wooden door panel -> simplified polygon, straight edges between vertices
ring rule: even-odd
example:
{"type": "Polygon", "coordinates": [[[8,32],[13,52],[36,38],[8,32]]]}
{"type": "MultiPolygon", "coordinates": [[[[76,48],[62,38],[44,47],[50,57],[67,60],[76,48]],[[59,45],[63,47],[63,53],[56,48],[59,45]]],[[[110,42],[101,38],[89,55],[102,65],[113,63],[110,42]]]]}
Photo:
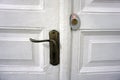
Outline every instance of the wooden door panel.
{"type": "Polygon", "coordinates": [[[81,28],[79,29],[118,29],[120,28],[119,26],[120,16],[119,11],[120,13],[120,5],[119,7],[120,1],[118,0],[74,0],[73,6],[74,4],[73,12],[79,15],[81,22],[81,28]],[[94,5],[94,6],[92,5],[93,3],[94,5]]]}
{"type": "Polygon", "coordinates": [[[102,80],[100,79],[107,80],[119,80],[120,78],[118,75],[120,74],[120,55],[119,57],[120,49],[120,21],[120,16],[119,11],[120,13],[120,8],[119,3],[120,5],[120,0],[74,0],[74,3],[73,12],[77,14],[80,18],[81,25],[78,31],[73,31],[73,38],[72,45],[73,43],[72,50],[72,72],[71,76],[72,80],[102,80]]]}
{"type": "Polygon", "coordinates": [[[35,10],[33,9],[42,9],[43,7],[44,0],[28,0],[30,1],[26,0],[16,0],[18,1],[14,0],[1,0],[0,3],[0,9],[29,9],[27,10],[31,9],[35,10]]]}
{"type": "Polygon", "coordinates": [[[50,28],[48,27],[53,27],[57,29],[58,28],[58,24],[59,20],[58,22],[59,16],[58,18],[59,12],[59,8],[58,10],[59,6],[58,3],[59,1],[50,0],[52,1],[47,0],[49,1],[41,0],[23,0],[25,1],[21,0],[2,0],[0,3],[0,18],[1,22],[0,23],[0,27],[24,27],[22,28],[29,27],[31,28],[35,27],[39,28],[43,27],[42,28],[46,27],[50,28]],[[47,22],[47,26],[46,24],[47,22]]]}
{"type": "Polygon", "coordinates": [[[45,66],[49,65],[49,56],[46,56],[50,54],[49,53],[47,46],[48,48],[49,46],[50,45],[46,43],[46,47],[43,45],[45,44],[35,44],[31,42],[30,42],[29,38],[40,39],[44,39],[43,35],[44,35],[42,30],[37,29],[35,30],[31,30],[25,29],[27,30],[22,30],[18,29],[14,30],[11,29],[7,30],[3,29],[5,30],[1,30],[0,35],[0,68],[1,66],[0,71],[24,71],[22,72],[29,71],[44,71],[45,66]],[[47,61],[47,63],[44,62],[47,61]],[[48,53],[49,54],[47,54],[45,53],[48,53]],[[45,51],[43,50],[47,50],[45,51]],[[48,51],[48,52],[45,52],[47,51],[48,51]],[[47,57],[44,57],[45,56],[47,57]]]}
{"type": "Polygon", "coordinates": [[[1,19],[0,26],[0,80],[58,80],[59,78],[59,64],[58,66],[54,66],[50,65],[49,61],[49,44],[48,42],[42,43],[34,43],[30,42],[29,38],[31,38],[39,40],[49,39],[49,31],[54,30],[58,30],[59,32],[59,0],[0,0],[0,21],[1,19]]]}
{"type": "Polygon", "coordinates": [[[81,38],[80,43],[81,43],[83,44],[79,46],[81,47],[80,50],[82,52],[78,54],[83,56],[79,56],[79,61],[82,61],[82,64],[79,64],[80,68],[80,73],[93,73],[93,72],[97,73],[101,73],[113,71],[113,72],[118,71],[120,71],[120,65],[119,67],[120,63],[120,55],[119,57],[120,48],[119,43],[120,45],[120,32],[118,31],[81,31],[81,38]],[[82,59],[80,58],[83,57],[82,59]]]}
{"type": "Polygon", "coordinates": [[[120,1],[118,0],[81,0],[80,7],[81,5],[80,9],[81,7],[81,11],[86,12],[120,12],[120,5],[119,7],[120,1]]]}
{"type": "Polygon", "coordinates": [[[83,13],[79,14],[79,16],[81,20],[81,25],[80,29],[85,29],[100,30],[111,30],[120,29],[119,24],[120,18],[120,14],[116,13],[112,14],[112,13],[107,14],[109,13],[90,13],[86,14],[88,13],[82,14],[83,13]]]}
{"type": "Polygon", "coordinates": [[[85,30],[81,30],[81,31],[73,33],[74,39],[72,42],[74,43],[72,51],[72,68],[71,79],[74,80],[102,80],[100,79],[109,80],[119,80],[120,78],[118,75],[120,75],[120,58],[119,54],[120,50],[120,31],[118,30],[85,30]],[[79,35],[79,39],[78,37],[79,35]]]}
{"type": "Polygon", "coordinates": [[[25,80],[27,79],[34,80],[32,79],[37,80],[42,79],[40,80],[58,79],[59,67],[59,66],[54,67],[48,62],[50,61],[49,58],[50,55],[49,50],[49,43],[39,43],[41,44],[32,43],[29,39],[31,38],[40,40],[47,39],[49,38],[47,34],[49,33],[49,30],[45,30],[37,28],[31,29],[26,28],[26,29],[21,28],[21,29],[16,28],[12,29],[2,29],[4,28],[0,29],[0,79],[3,80],[18,80],[22,79],[25,80]],[[53,76],[56,75],[56,77],[53,76]]]}

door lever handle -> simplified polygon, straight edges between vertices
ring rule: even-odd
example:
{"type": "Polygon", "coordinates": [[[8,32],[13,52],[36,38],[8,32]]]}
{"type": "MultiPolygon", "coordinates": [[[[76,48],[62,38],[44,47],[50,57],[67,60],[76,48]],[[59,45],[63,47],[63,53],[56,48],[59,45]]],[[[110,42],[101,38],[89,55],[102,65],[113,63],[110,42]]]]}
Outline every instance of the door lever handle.
{"type": "Polygon", "coordinates": [[[50,41],[49,39],[43,40],[37,40],[30,38],[30,41],[35,43],[46,42],[51,42],[56,46],[57,45],[56,41],[52,39],[50,41]]]}
{"type": "Polygon", "coordinates": [[[37,40],[30,38],[30,41],[35,43],[44,42],[50,42],[49,38],[48,40],[37,40]]]}
{"type": "Polygon", "coordinates": [[[54,65],[58,65],[60,61],[59,58],[60,49],[59,48],[59,32],[55,30],[53,30],[49,32],[49,39],[43,40],[37,40],[30,38],[30,41],[35,43],[48,42],[51,44],[49,45],[50,47],[50,64],[54,65]]]}

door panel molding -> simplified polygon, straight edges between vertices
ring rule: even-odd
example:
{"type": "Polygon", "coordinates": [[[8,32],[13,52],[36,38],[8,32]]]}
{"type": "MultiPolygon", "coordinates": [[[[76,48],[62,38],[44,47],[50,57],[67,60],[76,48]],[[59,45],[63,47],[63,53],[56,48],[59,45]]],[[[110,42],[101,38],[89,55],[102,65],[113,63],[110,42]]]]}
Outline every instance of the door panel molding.
{"type": "Polygon", "coordinates": [[[10,28],[11,29],[4,29],[0,30],[0,57],[1,55],[0,60],[0,72],[16,72],[14,71],[21,72],[33,72],[31,71],[38,72],[42,72],[48,70],[50,68],[49,61],[49,54],[45,54],[50,52],[47,50],[50,48],[46,48],[50,45],[46,44],[46,46],[43,44],[34,44],[31,42],[30,42],[29,38],[42,39],[46,38],[48,36],[44,36],[46,33],[46,31],[42,29],[40,30],[35,29],[37,30],[32,29],[34,30],[24,29],[16,29],[18,28],[14,29],[10,28]],[[15,50],[17,51],[14,51],[15,50]]]}
{"type": "Polygon", "coordinates": [[[78,61],[82,61],[82,64],[79,63],[80,69],[80,74],[83,73],[87,73],[89,72],[94,73],[107,72],[111,72],[120,71],[119,68],[120,70],[120,64],[119,60],[120,61],[119,53],[120,51],[119,52],[120,45],[119,47],[120,41],[120,31],[106,31],[108,30],[104,31],[86,31],[82,30],[81,32],[80,43],[82,43],[80,50],[82,52],[79,54],[79,58],[80,60],[78,61]],[[80,56],[81,54],[82,56],[80,56]],[[80,58],[82,57],[82,59],[80,58]]]}
{"type": "Polygon", "coordinates": [[[43,0],[35,0],[37,1],[33,0],[28,0],[30,1],[24,0],[25,1],[21,0],[23,1],[19,0],[15,1],[16,0],[9,0],[11,1],[7,0],[1,0],[0,3],[0,10],[41,10],[45,7],[43,5],[45,1],[43,0]]]}

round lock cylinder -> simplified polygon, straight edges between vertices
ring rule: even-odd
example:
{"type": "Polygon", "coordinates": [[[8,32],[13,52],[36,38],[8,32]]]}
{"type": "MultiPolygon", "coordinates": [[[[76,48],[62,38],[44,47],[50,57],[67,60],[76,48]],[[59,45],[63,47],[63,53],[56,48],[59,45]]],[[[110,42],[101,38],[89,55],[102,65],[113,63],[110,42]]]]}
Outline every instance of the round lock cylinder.
{"type": "Polygon", "coordinates": [[[72,14],[70,17],[70,25],[72,30],[78,30],[80,27],[80,21],[79,16],[75,15],[77,14],[72,14]]]}

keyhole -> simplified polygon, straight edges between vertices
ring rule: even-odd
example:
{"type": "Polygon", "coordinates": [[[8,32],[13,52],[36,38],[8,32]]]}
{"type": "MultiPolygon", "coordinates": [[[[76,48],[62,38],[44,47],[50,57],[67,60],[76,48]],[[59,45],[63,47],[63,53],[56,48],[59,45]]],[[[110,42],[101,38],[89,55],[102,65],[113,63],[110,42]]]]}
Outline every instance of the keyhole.
{"type": "Polygon", "coordinates": [[[55,34],[55,32],[52,32],[52,34],[55,34]]]}

